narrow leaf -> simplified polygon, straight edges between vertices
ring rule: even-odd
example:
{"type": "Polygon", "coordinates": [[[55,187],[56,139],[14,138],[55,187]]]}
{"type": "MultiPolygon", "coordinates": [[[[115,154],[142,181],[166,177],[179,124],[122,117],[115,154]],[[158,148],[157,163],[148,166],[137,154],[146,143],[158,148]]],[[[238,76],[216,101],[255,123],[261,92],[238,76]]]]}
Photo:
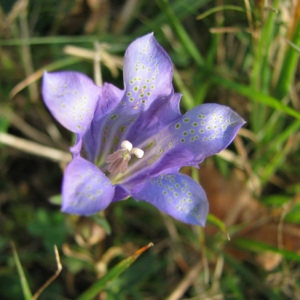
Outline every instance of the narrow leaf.
{"type": "Polygon", "coordinates": [[[11,246],[14,258],[19,275],[22,289],[24,297],[25,300],[30,300],[32,299],[32,295],[24,272],[16,250],[15,246],[13,242],[11,242],[11,246]]]}
{"type": "Polygon", "coordinates": [[[284,104],[277,99],[273,97],[263,93],[251,87],[230,81],[224,78],[223,78],[216,76],[212,77],[213,82],[235,91],[244,96],[256,102],[264,104],[275,109],[283,112],[295,118],[300,119],[300,113],[292,108],[284,104]]]}
{"type": "Polygon", "coordinates": [[[204,64],[204,60],[193,41],[187,33],[185,29],[180,21],[175,14],[168,0],[156,0],[157,3],[166,15],[171,25],[176,33],[182,44],[193,59],[194,59],[198,66],[202,66],[204,64]]]}
{"type": "Polygon", "coordinates": [[[209,223],[215,226],[220,229],[223,233],[225,233],[226,236],[229,241],[230,239],[230,237],[228,233],[227,229],[225,225],[220,219],[215,216],[211,214],[208,214],[207,221],[209,223]]]}
{"type": "Polygon", "coordinates": [[[236,245],[249,251],[260,253],[263,251],[269,251],[280,254],[286,259],[288,260],[292,260],[296,262],[300,262],[300,255],[292,251],[287,250],[283,249],[279,249],[276,247],[269,245],[268,244],[252,240],[244,239],[241,238],[235,241],[236,245]]]}
{"type": "Polygon", "coordinates": [[[197,16],[197,18],[195,19],[199,20],[203,19],[212,14],[215,13],[226,10],[233,10],[246,13],[245,12],[245,11],[246,10],[241,7],[233,5],[221,5],[214,7],[197,16]]]}
{"type": "Polygon", "coordinates": [[[98,294],[106,288],[112,281],[120,276],[120,274],[130,267],[131,264],[144,252],[148,249],[153,246],[153,243],[149,243],[149,244],[143,247],[138,250],[132,255],[119,263],[105,274],[103,277],[98,280],[89,288],[82,294],[76,299],[79,300],[88,300],[92,299],[98,294]]]}

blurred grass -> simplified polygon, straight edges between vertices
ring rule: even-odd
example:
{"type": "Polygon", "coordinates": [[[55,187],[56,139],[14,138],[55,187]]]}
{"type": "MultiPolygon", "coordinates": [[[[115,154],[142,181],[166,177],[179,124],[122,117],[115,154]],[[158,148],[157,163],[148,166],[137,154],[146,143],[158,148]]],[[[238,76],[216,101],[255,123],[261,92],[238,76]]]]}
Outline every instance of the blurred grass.
{"type": "MultiPolygon", "coordinates": [[[[63,51],[66,45],[75,45],[93,51],[95,41],[108,44],[107,54],[122,57],[128,44],[137,37],[152,31],[171,57],[175,68],[174,81],[175,89],[182,94],[182,112],[204,102],[217,102],[231,106],[248,122],[227,152],[206,162],[200,172],[200,179],[209,196],[211,212],[206,229],[187,226],[162,215],[150,205],[130,200],[114,204],[103,213],[91,218],[85,218],[63,215],[57,206],[50,202],[50,198],[59,194],[64,161],[56,162],[20,151],[20,146],[8,147],[0,138],[0,299],[18,299],[29,297],[21,288],[16,263],[23,268],[30,290],[33,294],[55,273],[56,263],[53,254],[53,244],[58,245],[63,267],[62,274],[40,294],[40,299],[75,299],[86,292],[97,281],[105,287],[100,296],[109,299],[300,299],[299,280],[299,234],[300,212],[299,206],[300,120],[299,58],[300,40],[300,0],[253,1],[201,0],[112,1],[0,0],[0,134],[32,141],[37,144],[66,151],[73,138],[51,118],[42,103],[39,91],[39,80],[44,70],[72,69],[82,71],[93,78],[93,60],[69,56],[63,51]],[[151,241],[155,246],[142,255],[123,273],[114,273],[120,261],[151,241]],[[14,241],[20,261],[14,259],[9,241],[14,241]]],[[[103,80],[122,87],[121,71],[117,77],[112,68],[103,62],[103,80]]],[[[183,171],[199,179],[198,171],[187,169],[183,171]]],[[[118,61],[111,56],[111,64],[118,70],[118,61]]]]}

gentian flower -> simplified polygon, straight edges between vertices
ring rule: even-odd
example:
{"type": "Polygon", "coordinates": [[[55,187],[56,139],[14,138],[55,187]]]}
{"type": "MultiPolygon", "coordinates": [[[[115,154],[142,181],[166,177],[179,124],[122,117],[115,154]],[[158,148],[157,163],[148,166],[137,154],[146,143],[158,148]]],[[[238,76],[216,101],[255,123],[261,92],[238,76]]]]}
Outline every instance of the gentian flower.
{"type": "Polygon", "coordinates": [[[75,145],[70,149],[73,158],[66,168],[62,185],[62,211],[70,214],[90,215],[104,209],[112,202],[123,200],[130,196],[139,201],[145,201],[155,206],[160,210],[185,223],[205,226],[208,210],[208,202],[203,188],[190,177],[179,173],[180,168],[184,166],[198,166],[206,157],[217,153],[229,145],[245,121],[228,107],[217,104],[204,104],[196,107],[182,115],[179,106],[181,95],[174,92],[172,83],[173,65],[168,55],[158,43],[151,33],[133,41],[127,48],[124,59],[124,91],[107,82],[101,87],[95,85],[91,79],[80,73],[67,71],[50,73],[45,73],[43,77],[42,91],[45,104],[58,122],[76,135],[75,145]]]}

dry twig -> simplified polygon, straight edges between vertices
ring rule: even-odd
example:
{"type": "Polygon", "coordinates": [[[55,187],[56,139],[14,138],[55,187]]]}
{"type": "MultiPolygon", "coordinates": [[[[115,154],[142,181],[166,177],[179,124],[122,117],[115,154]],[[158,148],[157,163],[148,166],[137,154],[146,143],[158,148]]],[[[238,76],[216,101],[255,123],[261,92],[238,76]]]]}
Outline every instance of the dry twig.
{"type": "Polygon", "coordinates": [[[25,139],[20,138],[10,134],[4,133],[0,133],[0,143],[17,149],[25,152],[31,154],[47,158],[51,160],[59,162],[68,163],[71,159],[71,154],[63,151],[44,146],[34,142],[29,141],[25,139]]]}
{"type": "Polygon", "coordinates": [[[56,246],[57,245],[54,245],[54,249],[57,266],[57,269],[55,273],[39,288],[37,292],[33,295],[32,300],[36,300],[45,289],[58,277],[62,269],[62,265],[61,264],[58,250],[56,246]]]}
{"type": "Polygon", "coordinates": [[[193,283],[199,274],[202,268],[202,262],[198,262],[188,273],[178,285],[176,288],[172,293],[167,299],[168,300],[176,300],[181,299],[184,294],[186,291],[193,283]]]}

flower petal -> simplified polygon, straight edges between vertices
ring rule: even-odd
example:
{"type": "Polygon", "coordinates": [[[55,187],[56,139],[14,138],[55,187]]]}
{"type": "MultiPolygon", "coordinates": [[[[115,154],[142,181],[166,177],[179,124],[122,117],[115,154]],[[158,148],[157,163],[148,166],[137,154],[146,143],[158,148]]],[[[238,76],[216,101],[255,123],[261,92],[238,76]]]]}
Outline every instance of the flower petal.
{"type": "MultiPolygon", "coordinates": [[[[132,42],[126,50],[124,62],[124,79],[125,91],[121,92],[111,85],[107,85],[103,87],[103,97],[106,104],[103,106],[109,108],[106,114],[100,122],[94,122],[91,129],[94,133],[90,135],[89,142],[86,138],[84,143],[89,143],[93,136],[97,149],[92,153],[88,153],[88,157],[95,161],[97,158],[97,162],[101,167],[105,161],[105,157],[118,149],[122,141],[126,139],[128,132],[132,138],[131,133],[140,125],[144,126],[150,119],[154,111],[159,111],[159,107],[163,107],[168,110],[169,120],[174,120],[179,115],[179,95],[174,96],[172,82],[173,65],[168,55],[155,39],[153,34],[148,34],[132,42]],[[149,112],[142,125],[141,123],[142,113],[145,113],[151,106],[151,111],[149,112]],[[94,136],[98,133],[98,138],[94,136]],[[93,125],[97,123],[97,127],[93,125]],[[107,102],[106,98],[110,99],[107,102]]],[[[102,112],[101,103],[95,117],[98,118],[98,112],[102,112]]],[[[143,134],[144,140],[149,136],[143,134]]],[[[157,130],[162,129],[156,126],[157,130]]],[[[134,133],[133,136],[138,136],[134,133]]]]}
{"type": "Polygon", "coordinates": [[[170,215],[176,219],[185,223],[205,226],[208,210],[208,204],[205,192],[200,185],[191,178],[182,174],[170,174],[166,175],[161,175],[146,181],[139,185],[134,187],[131,192],[133,197],[138,200],[145,201],[157,207],[157,208],[165,213],[170,215]]]}
{"type": "Polygon", "coordinates": [[[167,127],[148,139],[139,146],[145,153],[142,159],[129,166],[125,174],[128,177],[125,183],[128,188],[137,184],[150,176],[156,176],[160,174],[173,173],[177,171],[184,166],[198,166],[206,157],[217,153],[226,148],[234,138],[240,128],[245,122],[238,114],[226,106],[215,104],[203,104],[191,110],[173,122],[167,127]]]}
{"type": "Polygon", "coordinates": [[[114,188],[109,180],[95,165],[84,159],[78,156],[72,160],[65,170],[62,191],[63,202],[62,205],[62,211],[71,214],[90,215],[106,208],[110,204],[114,194],[114,188]]]}
{"type": "Polygon", "coordinates": [[[136,173],[136,179],[141,179],[147,176],[155,176],[162,173],[169,173],[183,166],[197,166],[207,157],[217,153],[226,148],[234,138],[240,128],[245,122],[239,115],[228,107],[217,104],[204,104],[194,108],[149,139],[137,147],[145,151],[144,159],[139,161],[139,165],[129,166],[127,172],[136,173]]]}
{"type": "Polygon", "coordinates": [[[129,131],[126,135],[124,139],[130,141],[133,145],[138,147],[141,143],[167,126],[172,122],[177,119],[181,116],[179,105],[181,94],[177,93],[173,93],[164,99],[161,99],[161,101],[157,101],[150,106],[148,110],[141,114],[131,127],[129,131]]]}
{"type": "Polygon", "coordinates": [[[99,164],[104,163],[107,155],[108,154],[103,152],[102,145],[105,144],[106,146],[111,144],[113,139],[110,138],[113,136],[112,130],[114,129],[117,130],[118,128],[115,123],[115,114],[109,114],[120,102],[123,96],[124,92],[111,84],[104,83],[102,90],[102,97],[97,108],[93,119],[90,126],[83,137],[83,143],[84,147],[88,160],[99,164]],[[108,113],[110,117],[107,117],[108,113]],[[109,130],[111,127],[111,131],[109,130]],[[102,150],[100,153],[100,149],[102,150]]]}
{"type": "Polygon", "coordinates": [[[213,103],[215,104],[204,104],[196,107],[188,112],[172,124],[170,126],[167,130],[174,144],[174,148],[186,148],[193,156],[189,158],[190,162],[189,165],[198,164],[202,162],[207,157],[215,154],[226,148],[232,141],[240,128],[245,122],[237,113],[228,107],[213,103]]]}
{"type": "Polygon", "coordinates": [[[56,119],[59,122],[66,128],[71,131],[78,134],[83,134],[89,126],[94,115],[96,107],[101,95],[101,88],[95,85],[92,80],[83,74],[76,72],[63,71],[65,72],[55,72],[51,73],[45,72],[43,77],[42,92],[45,104],[56,119]]]}
{"type": "Polygon", "coordinates": [[[135,41],[130,44],[126,51],[124,59],[124,84],[126,92],[126,97],[123,101],[123,105],[129,106],[127,109],[141,110],[140,109],[146,110],[151,105],[153,101],[158,100],[162,97],[167,96],[173,91],[172,83],[173,67],[172,63],[168,55],[162,47],[157,42],[152,33],[135,40],[135,41]]]}
{"type": "Polygon", "coordinates": [[[124,200],[130,196],[130,193],[124,186],[120,185],[115,185],[115,192],[114,196],[112,200],[112,202],[116,202],[119,201],[124,200]]]}
{"type": "Polygon", "coordinates": [[[120,102],[124,95],[124,91],[116,87],[112,84],[108,83],[105,82],[102,87],[102,98],[95,113],[95,115],[94,119],[98,120],[103,117],[110,112],[118,105],[120,104],[120,102]]]}

